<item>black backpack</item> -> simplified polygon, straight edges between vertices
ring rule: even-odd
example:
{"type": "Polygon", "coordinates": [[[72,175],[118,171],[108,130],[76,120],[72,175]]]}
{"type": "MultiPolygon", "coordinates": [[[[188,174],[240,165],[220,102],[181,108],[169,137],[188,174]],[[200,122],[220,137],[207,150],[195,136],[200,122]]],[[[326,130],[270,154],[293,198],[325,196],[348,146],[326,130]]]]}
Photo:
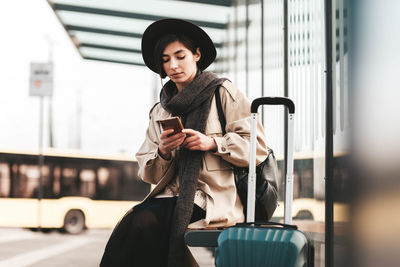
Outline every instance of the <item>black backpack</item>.
{"type": "MultiPolygon", "coordinates": [[[[256,167],[256,194],[255,217],[255,221],[269,221],[271,218],[277,206],[278,178],[278,169],[276,159],[274,155],[273,150],[267,147],[268,153],[268,157],[256,167]]],[[[244,214],[246,215],[247,206],[248,178],[248,167],[241,167],[233,166],[236,188],[239,196],[244,208],[244,214]]],[[[225,129],[226,121],[222,107],[219,89],[218,87],[215,93],[219,119],[224,136],[226,133],[225,129]]]]}

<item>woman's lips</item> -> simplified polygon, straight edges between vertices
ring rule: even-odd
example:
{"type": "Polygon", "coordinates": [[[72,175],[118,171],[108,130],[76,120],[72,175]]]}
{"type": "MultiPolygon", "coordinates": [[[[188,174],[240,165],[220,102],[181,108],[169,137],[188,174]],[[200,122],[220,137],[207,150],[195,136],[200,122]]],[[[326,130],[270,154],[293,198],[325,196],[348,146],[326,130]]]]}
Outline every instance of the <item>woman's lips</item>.
{"type": "Polygon", "coordinates": [[[171,75],[172,77],[177,78],[183,75],[183,72],[179,73],[176,73],[171,75]]]}

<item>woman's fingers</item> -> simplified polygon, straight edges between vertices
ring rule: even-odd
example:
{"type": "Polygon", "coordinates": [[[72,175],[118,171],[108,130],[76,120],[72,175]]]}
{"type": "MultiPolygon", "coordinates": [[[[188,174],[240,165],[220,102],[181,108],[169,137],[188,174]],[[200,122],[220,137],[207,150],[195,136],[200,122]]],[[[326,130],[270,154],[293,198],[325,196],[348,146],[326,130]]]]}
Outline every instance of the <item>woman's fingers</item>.
{"type": "Polygon", "coordinates": [[[165,146],[169,148],[171,150],[173,150],[179,147],[183,142],[185,137],[183,136],[177,138],[172,140],[167,140],[169,141],[165,143],[165,146]]]}
{"type": "Polygon", "coordinates": [[[198,133],[201,133],[197,131],[192,129],[186,128],[182,130],[182,134],[183,133],[191,135],[194,135],[198,133]]]}
{"type": "Polygon", "coordinates": [[[188,149],[191,150],[199,150],[206,151],[215,149],[216,143],[215,145],[214,139],[200,132],[190,129],[185,129],[181,131],[186,134],[189,134],[190,136],[186,138],[182,145],[188,149]]]}
{"type": "Polygon", "coordinates": [[[180,133],[174,135],[173,136],[167,137],[166,142],[171,143],[175,143],[180,141],[181,143],[184,140],[185,136],[184,134],[180,133]]]}
{"type": "Polygon", "coordinates": [[[161,139],[165,139],[169,138],[168,135],[172,134],[174,130],[172,129],[167,129],[169,130],[165,130],[161,132],[160,140],[161,139]]]}
{"type": "Polygon", "coordinates": [[[177,135],[176,138],[171,139],[173,138],[171,137],[170,143],[169,143],[171,147],[176,148],[182,144],[185,138],[185,135],[184,134],[180,135],[182,134],[175,134],[177,135]]]}
{"type": "Polygon", "coordinates": [[[185,147],[192,150],[194,149],[201,144],[199,140],[194,140],[196,141],[189,142],[186,144],[184,144],[185,147]]]}
{"type": "Polygon", "coordinates": [[[172,131],[174,130],[170,129],[162,132],[160,139],[160,144],[161,150],[165,151],[168,153],[177,148],[182,144],[184,140],[186,135],[182,133],[178,133],[174,135],[170,136],[169,135],[174,132],[172,131]]]}
{"type": "Polygon", "coordinates": [[[194,142],[198,142],[200,140],[199,136],[195,135],[195,136],[186,137],[186,138],[183,144],[185,146],[194,142]]]}

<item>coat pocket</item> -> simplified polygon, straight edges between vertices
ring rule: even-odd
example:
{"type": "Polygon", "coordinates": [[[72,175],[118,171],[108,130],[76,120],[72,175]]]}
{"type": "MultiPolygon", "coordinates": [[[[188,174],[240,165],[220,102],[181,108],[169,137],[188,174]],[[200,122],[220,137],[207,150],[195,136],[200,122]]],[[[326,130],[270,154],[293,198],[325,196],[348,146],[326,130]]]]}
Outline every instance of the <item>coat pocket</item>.
{"type": "Polygon", "coordinates": [[[209,152],[206,152],[204,156],[204,161],[207,171],[218,171],[229,170],[233,170],[233,166],[228,162],[224,160],[220,157],[213,154],[209,152]]]}
{"type": "Polygon", "coordinates": [[[211,104],[210,113],[207,119],[207,122],[205,132],[206,135],[215,136],[222,136],[222,130],[218,115],[215,101],[214,99],[211,104]]]}

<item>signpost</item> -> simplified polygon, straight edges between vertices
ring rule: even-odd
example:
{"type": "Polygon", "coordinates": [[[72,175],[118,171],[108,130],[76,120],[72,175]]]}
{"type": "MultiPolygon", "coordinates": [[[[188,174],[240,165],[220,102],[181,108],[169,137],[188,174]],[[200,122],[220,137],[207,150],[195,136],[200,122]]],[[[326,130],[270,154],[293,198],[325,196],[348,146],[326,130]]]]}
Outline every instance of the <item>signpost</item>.
{"type": "Polygon", "coordinates": [[[39,97],[48,96],[52,96],[53,90],[53,63],[31,63],[30,87],[29,94],[31,96],[41,96],[39,97]]]}
{"type": "Polygon", "coordinates": [[[43,196],[43,177],[42,168],[44,163],[43,152],[43,100],[45,96],[52,96],[53,92],[53,67],[52,63],[31,63],[30,74],[30,81],[29,96],[40,96],[39,133],[39,187],[38,193],[39,207],[38,211],[39,225],[39,230],[41,226],[40,218],[41,212],[41,206],[40,202],[43,196]]]}

